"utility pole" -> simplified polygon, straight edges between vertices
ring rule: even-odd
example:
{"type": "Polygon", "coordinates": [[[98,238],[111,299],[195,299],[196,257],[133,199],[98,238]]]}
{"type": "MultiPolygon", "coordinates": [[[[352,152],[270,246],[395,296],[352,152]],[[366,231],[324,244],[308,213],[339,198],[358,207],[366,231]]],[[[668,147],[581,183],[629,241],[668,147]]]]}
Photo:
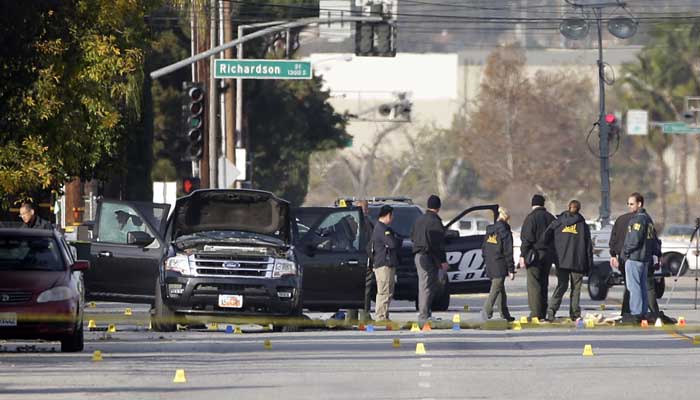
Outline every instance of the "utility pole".
{"type": "MultiPolygon", "coordinates": [[[[238,116],[234,114],[235,102],[233,83],[232,78],[224,80],[225,88],[225,109],[220,111],[225,114],[225,137],[226,139],[225,158],[235,166],[235,141],[236,137],[235,130],[235,118],[238,116]]],[[[234,14],[231,2],[222,1],[224,19],[223,23],[224,31],[223,35],[225,44],[233,39],[232,18],[234,14]]],[[[224,58],[231,59],[235,56],[232,48],[224,50],[224,58]]]]}
{"type": "MultiPolygon", "coordinates": [[[[209,112],[208,125],[208,146],[209,152],[208,156],[209,162],[209,188],[218,188],[218,157],[219,153],[218,149],[217,132],[216,125],[217,106],[216,82],[213,71],[216,54],[212,54],[209,58],[209,74],[207,75],[209,80],[209,101],[208,108],[209,112]]],[[[217,0],[210,0],[210,48],[215,48],[217,40],[216,29],[217,0]]]]}

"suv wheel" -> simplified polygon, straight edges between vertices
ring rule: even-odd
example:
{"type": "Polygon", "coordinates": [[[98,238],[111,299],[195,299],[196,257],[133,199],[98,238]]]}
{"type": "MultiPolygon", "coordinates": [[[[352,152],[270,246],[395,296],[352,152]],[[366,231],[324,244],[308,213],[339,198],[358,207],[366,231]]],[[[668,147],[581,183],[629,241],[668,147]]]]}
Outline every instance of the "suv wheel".
{"type": "Polygon", "coordinates": [[[155,294],[155,302],[154,313],[152,316],[152,327],[155,332],[174,332],[177,328],[177,324],[175,320],[175,314],[163,301],[160,284],[156,281],[155,294]]]}
{"type": "Polygon", "coordinates": [[[83,351],[84,347],[84,342],[83,321],[80,321],[79,326],[72,335],[67,336],[61,339],[61,352],[78,352],[83,351]]]}
{"type": "Polygon", "coordinates": [[[685,263],[683,259],[684,257],[680,254],[674,254],[669,256],[668,255],[667,264],[672,276],[681,276],[685,275],[688,270],[688,262],[686,258],[685,263]]]}
{"type": "Polygon", "coordinates": [[[589,295],[592,300],[600,301],[606,299],[609,287],[608,287],[607,283],[600,274],[594,272],[589,275],[588,281],[588,289],[589,295]]]}

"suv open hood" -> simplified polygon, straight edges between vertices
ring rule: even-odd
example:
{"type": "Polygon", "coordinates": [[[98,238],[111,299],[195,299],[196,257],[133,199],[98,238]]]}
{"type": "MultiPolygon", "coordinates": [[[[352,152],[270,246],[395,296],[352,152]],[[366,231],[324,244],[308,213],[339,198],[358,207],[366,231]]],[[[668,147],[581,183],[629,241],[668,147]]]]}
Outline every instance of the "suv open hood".
{"type": "Polygon", "coordinates": [[[269,192],[255,190],[237,189],[215,189],[211,190],[198,190],[187,196],[177,200],[173,214],[174,221],[173,240],[181,236],[206,231],[240,231],[271,236],[279,239],[288,244],[290,239],[290,217],[289,210],[290,206],[288,202],[278,198],[269,192]]]}

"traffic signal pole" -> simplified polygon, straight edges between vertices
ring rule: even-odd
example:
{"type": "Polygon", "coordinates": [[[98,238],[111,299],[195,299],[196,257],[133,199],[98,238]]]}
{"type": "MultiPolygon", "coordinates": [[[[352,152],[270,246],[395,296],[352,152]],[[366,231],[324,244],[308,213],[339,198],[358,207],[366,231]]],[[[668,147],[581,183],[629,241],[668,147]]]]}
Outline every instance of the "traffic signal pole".
{"type": "MultiPolygon", "coordinates": [[[[216,13],[212,13],[212,21],[210,39],[211,47],[207,50],[154,71],[149,74],[152,79],[156,79],[188,66],[199,61],[209,58],[210,62],[209,66],[201,66],[204,73],[199,75],[200,80],[209,75],[209,119],[207,127],[209,131],[208,140],[200,171],[202,187],[218,187],[218,156],[216,136],[216,108],[216,97],[214,71],[214,59],[218,54],[251,40],[273,33],[311,25],[323,23],[328,24],[338,22],[381,22],[387,19],[382,16],[347,16],[318,18],[305,18],[294,21],[280,23],[243,36],[216,46],[216,30],[215,17],[216,13]]],[[[236,107],[238,112],[235,117],[236,133],[235,143],[240,143],[241,137],[242,118],[241,117],[242,101],[237,101],[236,107]]],[[[241,100],[242,84],[237,91],[237,100],[241,100]]],[[[211,0],[213,10],[217,0],[211,0]]]]}
{"type": "MultiPolygon", "coordinates": [[[[207,128],[208,126],[209,172],[209,188],[218,188],[218,159],[219,153],[217,135],[217,117],[217,99],[216,80],[214,77],[213,65],[214,66],[216,55],[211,53],[210,58],[209,91],[208,108],[209,114],[207,128]]],[[[217,37],[216,30],[217,0],[210,0],[210,43],[212,48],[216,47],[217,37]]]]}
{"type": "Polygon", "coordinates": [[[602,8],[593,8],[596,17],[598,38],[598,48],[599,56],[598,63],[599,85],[599,129],[600,135],[599,139],[600,161],[601,199],[599,214],[600,219],[603,227],[608,224],[610,217],[610,180],[609,157],[609,127],[605,119],[605,84],[603,55],[602,32],[601,22],[602,8]]]}
{"type": "MultiPolygon", "coordinates": [[[[169,74],[198,61],[208,58],[222,52],[227,49],[232,48],[251,40],[257,38],[273,33],[295,28],[322,23],[326,24],[337,22],[380,22],[385,19],[379,16],[359,17],[354,17],[311,18],[306,18],[293,21],[274,26],[251,33],[205,51],[156,70],[150,73],[151,78],[156,79],[169,74]]],[[[214,71],[209,71],[213,75],[214,71]]]]}

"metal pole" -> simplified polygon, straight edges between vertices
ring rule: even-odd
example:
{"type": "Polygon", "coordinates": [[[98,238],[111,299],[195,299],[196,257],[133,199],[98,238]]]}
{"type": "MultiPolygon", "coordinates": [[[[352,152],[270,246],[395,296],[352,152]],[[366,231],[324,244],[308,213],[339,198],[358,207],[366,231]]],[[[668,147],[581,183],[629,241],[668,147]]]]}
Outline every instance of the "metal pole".
{"type": "MultiPolygon", "coordinates": [[[[196,54],[197,30],[195,24],[195,13],[194,8],[191,4],[190,18],[191,48],[191,56],[197,55],[196,54]]],[[[192,176],[199,178],[200,176],[200,165],[198,160],[192,160],[191,163],[191,168],[192,176]]],[[[191,69],[191,78],[192,82],[197,82],[197,71],[196,64],[193,63],[191,69]]]]}
{"type": "MultiPolygon", "coordinates": [[[[214,71],[216,52],[211,54],[209,58],[210,62],[209,75],[209,100],[208,104],[209,114],[208,123],[209,133],[208,137],[209,159],[209,175],[210,179],[209,184],[209,188],[218,188],[218,152],[216,116],[217,112],[216,108],[217,104],[217,94],[216,80],[214,77],[214,71]]],[[[217,0],[210,0],[210,44],[212,48],[216,48],[216,20],[217,0]]]]}
{"type": "MultiPolygon", "coordinates": [[[[243,148],[242,130],[243,110],[243,80],[240,78],[236,78],[236,117],[235,121],[236,125],[235,128],[236,148],[243,148]]],[[[243,41],[237,47],[237,59],[242,60],[244,56],[243,41]]],[[[238,26],[238,39],[243,38],[244,26],[238,26]]],[[[241,180],[245,180],[245,177],[241,177],[241,180]]]]}
{"type": "Polygon", "coordinates": [[[245,42],[272,33],[288,29],[321,23],[346,22],[379,22],[383,21],[383,17],[336,17],[332,18],[309,18],[285,23],[258,31],[219,46],[215,47],[191,57],[182,60],[154,71],[150,73],[151,78],[156,79],[200,60],[204,59],[245,42]]]}
{"type": "MultiPolygon", "coordinates": [[[[244,140],[242,131],[243,127],[243,80],[240,78],[236,78],[236,102],[235,125],[235,148],[247,148],[247,144],[244,140]]],[[[273,21],[264,23],[245,25],[239,25],[237,31],[239,40],[243,38],[245,29],[280,25],[284,23],[284,21],[273,21]]],[[[242,60],[244,57],[244,41],[241,41],[237,46],[237,59],[242,60]]],[[[245,164],[247,160],[243,159],[235,161],[245,164]]],[[[238,180],[247,180],[246,176],[240,176],[238,180]]],[[[246,175],[251,173],[246,169],[246,175]]]]}
{"type": "Polygon", "coordinates": [[[605,91],[604,72],[602,34],[601,20],[602,12],[602,8],[594,8],[593,10],[596,17],[598,37],[598,49],[599,56],[598,63],[599,85],[599,122],[600,136],[599,140],[600,158],[601,201],[599,212],[600,219],[603,226],[608,224],[610,216],[610,182],[609,159],[609,144],[608,142],[609,130],[605,120],[605,91]]]}

